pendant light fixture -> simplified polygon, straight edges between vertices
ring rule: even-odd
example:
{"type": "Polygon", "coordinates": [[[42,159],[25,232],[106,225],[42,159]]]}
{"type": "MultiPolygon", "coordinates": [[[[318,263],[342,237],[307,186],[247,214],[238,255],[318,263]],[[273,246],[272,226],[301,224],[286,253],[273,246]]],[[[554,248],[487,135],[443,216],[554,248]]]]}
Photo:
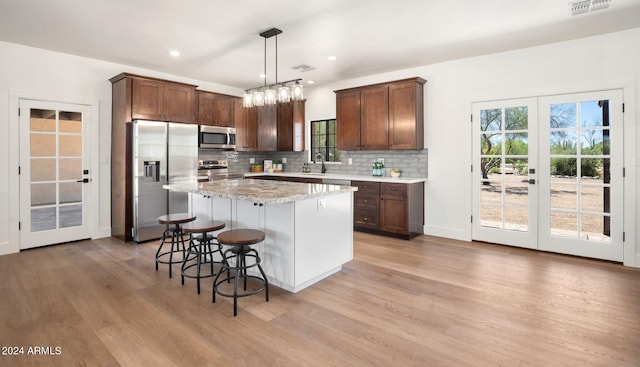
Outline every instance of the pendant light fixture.
{"type": "Polygon", "coordinates": [[[303,100],[303,95],[302,86],[299,82],[303,79],[295,79],[282,82],[278,82],[277,70],[278,71],[277,35],[282,33],[281,29],[272,28],[258,34],[265,40],[264,53],[264,69],[265,81],[264,86],[247,89],[243,97],[243,106],[248,108],[253,106],[260,107],[266,105],[274,105],[277,103],[287,103],[292,100],[303,100]],[[275,84],[267,85],[266,45],[267,39],[275,36],[275,84]],[[290,89],[288,85],[294,83],[296,84],[290,89]]]}

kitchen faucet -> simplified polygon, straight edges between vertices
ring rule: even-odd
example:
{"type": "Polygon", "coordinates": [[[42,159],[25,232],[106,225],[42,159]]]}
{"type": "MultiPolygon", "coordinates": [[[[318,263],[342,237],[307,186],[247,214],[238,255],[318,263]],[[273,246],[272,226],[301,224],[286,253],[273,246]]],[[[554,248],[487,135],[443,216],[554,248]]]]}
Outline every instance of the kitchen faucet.
{"type": "Polygon", "coordinates": [[[324,158],[323,154],[319,152],[317,152],[316,157],[316,159],[320,158],[322,164],[321,169],[321,173],[326,173],[327,171],[327,169],[325,165],[324,158]]]}

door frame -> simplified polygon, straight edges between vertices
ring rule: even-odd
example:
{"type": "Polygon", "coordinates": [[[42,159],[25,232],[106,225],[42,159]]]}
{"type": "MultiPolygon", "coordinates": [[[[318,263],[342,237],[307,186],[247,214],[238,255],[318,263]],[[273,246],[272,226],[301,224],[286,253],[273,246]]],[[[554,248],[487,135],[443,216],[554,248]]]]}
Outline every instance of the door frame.
{"type": "Polygon", "coordinates": [[[20,118],[18,114],[21,99],[82,105],[90,106],[90,128],[90,160],[91,180],[89,184],[91,205],[88,220],[89,229],[91,238],[99,237],[100,199],[100,188],[101,176],[99,160],[100,152],[99,125],[99,99],[42,92],[9,89],[8,159],[9,181],[9,198],[8,202],[9,216],[9,243],[5,246],[0,246],[0,255],[20,252],[20,234],[19,230],[20,212],[20,178],[18,174],[20,159],[20,148],[19,144],[20,138],[20,118]]]}
{"type": "MultiPolygon", "coordinates": [[[[623,163],[625,170],[623,221],[625,237],[623,245],[623,265],[640,268],[640,244],[638,244],[638,236],[636,208],[637,197],[640,193],[640,189],[636,191],[636,186],[639,178],[636,160],[640,160],[640,149],[637,145],[636,137],[639,131],[636,127],[637,113],[636,81],[632,79],[619,79],[615,80],[591,82],[574,84],[563,86],[554,86],[547,88],[535,88],[524,90],[520,89],[490,93],[470,94],[465,99],[465,115],[460,117],[467,121],[466,137],[467,141],[466,167],[470,167],[473,163],[473,151],[470,147],[473,139],[473,125],[469,119],[472,113],[472,107],[474,103],[487,102],[493,101],[570,94],[576,94],[606,90],[621,89],[623,93],[623,102],[625,106],[623,117],[624,142],[623,163]]],[[[474,197],[472,193],[473,187],[473,173],[469,170],[466,176],[466,192],[468,196],[467,206],[469,218],[472,214],[474,197]]],[[[472,222],[467,220],[466,230],[469,241],[473,241],[472,222]]]]}

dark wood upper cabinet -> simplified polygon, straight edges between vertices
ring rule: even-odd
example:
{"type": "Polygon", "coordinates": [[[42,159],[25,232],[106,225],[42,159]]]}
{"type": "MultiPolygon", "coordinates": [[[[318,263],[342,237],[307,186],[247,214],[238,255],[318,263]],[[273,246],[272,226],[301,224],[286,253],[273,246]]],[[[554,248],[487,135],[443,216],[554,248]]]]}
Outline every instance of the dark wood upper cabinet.
{"type": "Polygon", "coordinates": [[[361,123],[360,128],[361,150],[386,150],[388,146],[388,86],[377,86],[379,87],[365,88],[361,90],[361,123]]]}
{"type": "Polygon", "coordinates": [[[193,110],[195,90],[195,86],[191,86],[147,79],[133,78],[132,83],[133,94],[131,103],[132,105],[132,119],[157,120],[189,123],[193,123],[193,110]]]}
{"type": "Polygon", "coordinates": [[[277,105],[266,105],[257,108],[257,113],[258,117],[257,121],[258,125],[258,151],[277,151],[277,135],[278,131],[277,118],[277,105]]]}
{"type": "Polygon", "coordinates": [[[394,150],[415,150],[424,148],[424,102],[423,90],[424,80],[420,79],[403,82],[398,82],[389,85],[389,149],[394,150]]]}
{"type": "Polygon", "coordinates": [[[360,139],[361,115],[360,110],[361,98],[361,94],[360,90],[350,90],[342,92],[337,92],[336,97],[337,138],[337,148],[340,150],[352,151],[353,150],[360,150],[361,146],[360,139]]]}
{"type": "Polygon", "coordinates": [[[243,105],[242,99],[238,98],[234,104],[234,123],[236,130],[236,151],[257,151],[257,107],[245,108],[243,105]]]}
{"type": "Polygon", "coordinates": [[[242,101],[235,105],[236,114],[243,114],[242,119],[236,118],[236,127],[237,141],[236,150],[243,151],[262,151],[266,152],[279,151],[304,151],[305,125],[305,101],[297,101],[267,106],[246,108],[242,107],[242,101]]]}
{"type": "Polygon", "coordinates": [[[184,84],[130,74],[122,73],[110,79],[113,84],[121,82],[123,87],[119,88],[121,95],[117,96],[123,102],[124,122],[130,122],[134,120],[155,120],[188,123],[195,123],[195,85],[184,84]]]}
{"type": "Polygon", "coordinates": [[[397,81],[335,91],[336,95],[336,113],[338,129],[338,149],[343,150],[418,150],[424,148],[424,112],[423,87],[426,80],[419,78],[412,78],[397,81]]]}
{"type": "Polygon", "coordinates": [[[202,125],[233,127],[235,126],[235,109],[236,101],[241,98],[226,95],[202,91],[197,91],[198,101],[198,123],[202,125]]]}

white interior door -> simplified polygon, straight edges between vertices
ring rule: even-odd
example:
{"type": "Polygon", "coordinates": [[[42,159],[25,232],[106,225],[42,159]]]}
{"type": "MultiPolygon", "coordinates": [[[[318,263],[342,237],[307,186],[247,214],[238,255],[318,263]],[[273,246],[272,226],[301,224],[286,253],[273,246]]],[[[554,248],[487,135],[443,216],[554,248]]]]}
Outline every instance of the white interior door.
{"type": "Polygon", "coordinates": [[[20,248],[25,249],[40,246],[89,238],[90,190],[90,159],[89,140],[90,106],[27,100],[20,100],[20,248]]]}
{"type": "Polygon", "coordinates": [[[473,239],[496,243],[609,260],[623,261],[623,133],[622,90],[615,90],[525,99],[473,103],[473,239]]]}
{"type": "Polygon", "coordinates": [[[540,99],[540,198],[540,229],[539,248],[543,250],[617,261],[623,260],[623,138],[622,90],[545,97],[540,99]]]}
{"type": "Polygon", "coordinates": [[[537,190],[535,185],[537,108],[535,99],[518,99],[478,103],[473,104],[473,124],[474,130],[473,150],[474,154],[473,169],[473,239],[530,248],[537,248],[537,190]]]}

